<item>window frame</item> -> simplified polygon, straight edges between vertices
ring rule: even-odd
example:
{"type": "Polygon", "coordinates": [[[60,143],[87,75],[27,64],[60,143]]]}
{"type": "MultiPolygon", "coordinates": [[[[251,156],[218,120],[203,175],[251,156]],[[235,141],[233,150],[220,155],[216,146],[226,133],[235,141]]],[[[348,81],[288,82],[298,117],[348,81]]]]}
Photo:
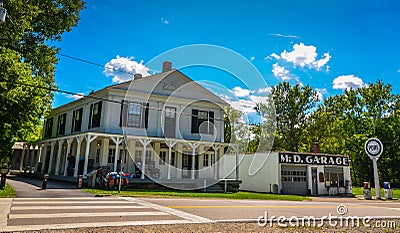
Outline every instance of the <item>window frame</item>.
{"type": "Polygon", "coordinates": [[[67,113],[62,113],[64,114],[60,114],[58,117],[57,131],[57,135],[65,135],[66,123],[66,121],[67,113]]]}
{"type": "MultiPolygon", "coordinates": [[[[149,103],[133,102],[127,102],[127,106],[126,113],[120,113],[122,114],[126,114],[126,121],[125,126],[127,127],[142,128],[148,128],[149,107],[149,103]]],[[[120,118],[123,119],[123,117],[120,118]]]]}
{"type": "Polygon", "coordinates": [[[192,109],[192,124],[191,133],[194,134],[206,134],[213,135],[214,133],[214,115],[215,117],[214,111],[206,110],[192,109]],[[206,123],[206,127],[204,130],[204,123],[206,123]]]}

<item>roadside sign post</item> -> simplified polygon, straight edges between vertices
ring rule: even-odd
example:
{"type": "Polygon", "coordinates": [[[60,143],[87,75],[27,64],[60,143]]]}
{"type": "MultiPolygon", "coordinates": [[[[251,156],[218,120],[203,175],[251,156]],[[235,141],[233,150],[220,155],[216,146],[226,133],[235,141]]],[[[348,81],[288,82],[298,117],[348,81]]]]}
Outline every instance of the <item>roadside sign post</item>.
{"type": "Polygon", "coordinates": [[[379,199],[381,198],[380,193],[380,189],[378,172],[377,161],[381,155],[383,151],[383,145],[381,141],[379,139],[375,138],[371,138],[366,141],[365,146],[365,151],[367,154],[371,159],[373,163],[374,177],[375,188],[376,194],[376,198],[379,199]]]}

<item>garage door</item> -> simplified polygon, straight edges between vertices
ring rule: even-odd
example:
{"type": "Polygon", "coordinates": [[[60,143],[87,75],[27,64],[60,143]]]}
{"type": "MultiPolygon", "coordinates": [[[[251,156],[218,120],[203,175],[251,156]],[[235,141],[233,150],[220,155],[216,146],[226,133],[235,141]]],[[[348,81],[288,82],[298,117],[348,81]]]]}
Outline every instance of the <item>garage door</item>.
{"type": "Polygon", "coordinates": [[[306,166],[288,166],[282,165],[281,169],[282,191],[283,195],[284,194],[309,195],[308,189],[306,172],[307,170],[306,166]]]}

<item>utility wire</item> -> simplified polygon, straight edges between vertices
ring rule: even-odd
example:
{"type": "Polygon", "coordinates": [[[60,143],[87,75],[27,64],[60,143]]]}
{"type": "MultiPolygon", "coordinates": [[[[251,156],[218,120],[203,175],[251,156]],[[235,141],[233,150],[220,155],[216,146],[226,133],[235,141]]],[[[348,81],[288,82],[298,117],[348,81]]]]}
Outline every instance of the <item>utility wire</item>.
{"type": "MultiPolygon", "coordinates": [[[[148,16],[142,13],[134,11],[130,8],[120,6],[112,2],[105,0],[103,0],[103,2],[109,5],[119,9],[130,13],[144,18],[148,20],[159,24],[160,22],[159,18],[158,20],[154,18],[148,16]]],[[[215,44],[218,44],[227,47],[227,46],[222,43],[216,41],[206,37],[202,35],[186,29],[181,27],[179,27],[169,24],[163,24],[174,29],[178,31],[181,31],[187,34],[190,34],[196,37],[201,39],[206,40],[215,44]]]]}
{"type": "MultiPolygon", "coordinates": [[[[127,102],[123,103],[125,102],[105,98],[97,97],[91,94],[87,95],[82,94],[69,91],[61,90],[57,88],[53,88],[40,86],[29,84],[17,82],[15,82],[16,84],[36,88],[38,88],[50,91],[62,93],[72,95],[84,97],[93,99],[103,101],[109,102],[121,105],[124,104],[128,105],[127,102]]],[[[167,111],[163,108],[153,107],[141,106],[145,109],[160,111],[166,113],[167,111]]],[[[193,115],[195,114],[181,112],[181,116],[182,115],[193,117],[198,117],[198,115],[193,115]]],[[[216,118],[215,116],[214,121],[220,121],[225,122],[225,119],[221,118],[216,118]]]]}

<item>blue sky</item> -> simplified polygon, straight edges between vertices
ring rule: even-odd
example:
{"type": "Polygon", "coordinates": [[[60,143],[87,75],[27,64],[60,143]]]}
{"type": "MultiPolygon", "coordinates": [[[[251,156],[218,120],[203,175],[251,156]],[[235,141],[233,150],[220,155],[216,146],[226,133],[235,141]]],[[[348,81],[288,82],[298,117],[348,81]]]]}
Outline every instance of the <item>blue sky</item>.
{"type": "MultiPolygon", "coordinates": [[[[399,79],[400,75],[400,1],[243,1],[208,1],[137,1],[87,0],[86,9],[81,12],[81,19],[77,27],[63,36],[63,41],[55,44],[61,48],[61,53],[104,65],[110,65],[128,71],[135,72],[150,60],[163,52],[182,46],[194,44],[209,44],[221,46],[232,50],[243,56],[256,67],[268,86],[275,85],[283,80],[313,86],[324,97],[340,93],[346,88],[351,87],[356,88],[381,79],[386,83],[392,84],[395,93],[400,93],[399,79]]],[[[87,94],[92,90],[97,90],[124,79],[112,73],[105,74],[103,68],[63,57],[60,58],[56,73],[56,83],[60,89],[87,94]]],[[[234,80],[231,75],[216,69],[199,69],[191,67],[181,70],[195,80],[206,80],[214,81],[224,86],[239,98],[247,98],[249,94],[256,96],[265,85],[250,88],[234,80]]],[[[56,107],[73,100],[73,96],[57,94],[52,105],[56,107]]],[[[148,73],[159,72],[161,67],[150,67],[148,73]]],[[[251,77],[246,77],[245,83],[253,83],[251,77]]]]}

